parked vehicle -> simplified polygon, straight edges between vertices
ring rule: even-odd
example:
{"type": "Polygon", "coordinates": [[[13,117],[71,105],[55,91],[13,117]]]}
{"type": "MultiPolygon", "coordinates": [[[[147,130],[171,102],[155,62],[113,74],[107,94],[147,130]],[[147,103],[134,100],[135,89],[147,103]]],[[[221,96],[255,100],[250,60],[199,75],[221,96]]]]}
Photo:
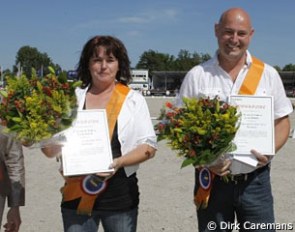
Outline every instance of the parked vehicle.
{"type": "MultiPolygon", "coordinates": [[[[180,88],[182,82],[187,72],[185,71],[153,71],[150,77],[149,70],[132,70],[133,81],[130,85],[130,87],[141,91],[143,95],[148,96],[175,96],[180,88]]],[[[282,79],[288,97],[295,97],[295,71],[281,71],[279,73],[282,79]]]]}
{"type": "Polygon", "coordinates": [[[148,90],[149,92],[150,86],[149,74],[148,70],[140,69],[133,69],[132,71],[131,69],[132,81],[129,85],[129,87],[135,90],[136,90],[140,91],[143,95],[147,95],[148,90]]]}
{"type": "Polygon", "coordinates": [[[78,80],[78,75],[76,70],[71,70],[67,71],[67,79],[70,81],[74,81],[78,80]]]}

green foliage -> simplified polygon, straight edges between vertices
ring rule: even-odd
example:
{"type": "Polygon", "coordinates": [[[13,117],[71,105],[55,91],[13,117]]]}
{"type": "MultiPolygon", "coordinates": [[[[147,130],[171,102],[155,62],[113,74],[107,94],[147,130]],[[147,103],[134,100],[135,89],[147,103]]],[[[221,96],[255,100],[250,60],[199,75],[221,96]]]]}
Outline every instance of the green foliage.
{"type": "Polygon", "coordinates": [[[7,84],[5,89],[1,93],[3,99],[0,105],[0,115],[1,123],[6,127],[5,132],[10,133],[14,133],[16,138],[24,144],[32,144],[51,137],[55,134],[69,127],[76,116],[77,104],[75,93],[75,88],[81,84],[81,82],[68,82],[57,77],[53,68],[49,67],[50,73],[42,79],[38,78],[34,69],[31,72],[32,75],[28,78],[25,74],[20,77],[13,76],[7,77],[7,84]]]}
{"type": "Polygon", "coordinates": [[[139,61],[136,66],[136,68],[141,69],[147,69],[151,72],[156,71],[187,71],[190,69],[194,66],[203,62],[211,58],[212,57],[208,54],[199,54],[196,52],[191,54],[186,50],[181,49],[176,58],[172,55],[162,53],[152,50],[145,51],[140,57],[139,61]]]}
{"type": "Polygon", "coordinates": [[[166,103],[166,108],[162,109],[159,119],[160,121],[154,128],[159,132],[158,141],[166,139],[170,147],[174,150],[176,150],[178,155],[185,158],[181,167],[184,167],[190,165],[205,165],[211,163],[222,154],[226,152],[233,151],[236,147],[232,142],[238,129],[238,121],[240,117],[235,106],[231,106],[215,97],[214,99],[204,98],[199,99],[191,98],[183,98],[184,106],[180,108],[174,106],[170,103],[166,103]]]}
{"type": "Polygon", "coordinates": [[[21,65],[22,71],[27,77],[31,77],[32,75],[31,71],[34,69],[34,70],[38,70],[40,73],[42,69],[43,75],[45,75],[50,74],[50,70],[47,68],[52,67],[55,71],[59,70],[60,71],[61,70],[60,66],[56,64],[56,65],[52,62],[50,57],[46,53],[42,53],[36,48],[28,46],[22,46],[18,51],[16,57],[16,62],[14,67],[14,71],[15,73],[19,71],[20,71],[18,65],[19,64],[21,65]]]}
{"type": "Polygon", "coordinates": [[[148,69],[151,71],[149,72],[156,71],[171,70],[170,66],[173,61],[174,61],[174,57],[167,54],[161,53],[151,50],[144,52],[140,57],[140,59],[137,65],[136,64],[136,68],[143,69],[148,69]]]}
{"type": "Polygon", "coordinates": [[[286,64],[282,70],[283,71],[295,71],[295,64],[287,64],[287,66],[286,64]]]}

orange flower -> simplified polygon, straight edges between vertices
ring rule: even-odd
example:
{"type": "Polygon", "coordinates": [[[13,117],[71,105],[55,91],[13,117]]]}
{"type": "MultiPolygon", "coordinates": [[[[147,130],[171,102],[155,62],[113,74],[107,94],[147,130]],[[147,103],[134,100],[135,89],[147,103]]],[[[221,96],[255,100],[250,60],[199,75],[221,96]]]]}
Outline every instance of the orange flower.
{"type": "Polygon", "coordinates": [[[166,102],[166,107],[172,109],[173,108],[173,104],[170,102],[166,102]]]}

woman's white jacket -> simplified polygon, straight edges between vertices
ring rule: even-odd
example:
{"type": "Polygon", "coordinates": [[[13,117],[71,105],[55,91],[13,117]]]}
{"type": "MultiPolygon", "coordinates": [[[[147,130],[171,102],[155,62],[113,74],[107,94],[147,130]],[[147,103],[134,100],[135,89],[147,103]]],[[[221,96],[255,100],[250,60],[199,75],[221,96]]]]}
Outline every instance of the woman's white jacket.
{"type": "MultiPolygon", "coordinates": [[[[126,155],[129,152],[134,149],[141,144],[148,144],[156,149],[157,147],[156,137],[153,125],[151,119],[148,107],[144,97],[139,93],[133,90],[130,90],[123,104],[117,120],[118,126],[118,138],[121,145],[121,149],[122,155],[126,155]]],[[[82,110],[85,102],[86,93],[88,88],[82,89],[77,87],[76,94],[78,102],[78,110],[82,110]]],[[[134,165],[132,166],[124,167],[127,176],[132,175],[138,169],[139,165],[134,165]]]]}

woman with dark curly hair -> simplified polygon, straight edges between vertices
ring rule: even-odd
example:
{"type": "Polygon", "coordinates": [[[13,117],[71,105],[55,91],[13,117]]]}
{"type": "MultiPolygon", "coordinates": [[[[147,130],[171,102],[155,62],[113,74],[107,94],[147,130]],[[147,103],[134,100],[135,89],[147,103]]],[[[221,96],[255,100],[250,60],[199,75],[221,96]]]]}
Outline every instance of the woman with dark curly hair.
{"type": "Polygon", "coordinates": [[[115,76],[115,80],[125,85],[127,85],[131,80],[130,63],[127,51],[125,47],[122,42],[118,39],[114,37],[108,36],[95,36],[86,43],[82,52],[78,66],[78,76],[83,83],[83,88],[87,87],[88,85],[92,83],[92,76],[90,72],[89,66],[90,60],[94,58],[94,57],[98,58],[100,49],[104,47],[105,55],[109,56],[113,56],[118,62],[118,70],[115,76]]]}
{"type": "MultiPolygon", "coordinates": [[[[130,63],[126,48],[120,40],[111,36],[95,36],[88,41],[83,48],[77,70],[79,79],[83,82],[82,86],[76,90],[78,100],[79,110],[88,109],[106,109],[108,118],[108,122],[111,134],[110,138],[113,157],[113,162],[110,167],[116,171],[105,173],[98,173],[92,178],[103,179],[107,184],[103,192],[93,195],[89,195],[82,190],[81,185],[83,178],[79,177],[66,178],[66,184],[62,190],[63,196],[63,200],[61,204],[64,228],[65,232],[82,231],[98,231],[100,221],[105,231],[126,232],[132,232],[136,231],[139,200],[139,191],[137,182],[136,171],[140,163],[154,156],[157,148],[156,137],[150,117],[149,111],[144,97],[136,91],[130,89],[127,85],[131,80],[130,67],[130,63]],[[114,118],[113,112],[118,112],[114,118]]],[[[54,156],[57,152],[53,149],[47,148],[42,151],[48,156],[54,156]]]]}

